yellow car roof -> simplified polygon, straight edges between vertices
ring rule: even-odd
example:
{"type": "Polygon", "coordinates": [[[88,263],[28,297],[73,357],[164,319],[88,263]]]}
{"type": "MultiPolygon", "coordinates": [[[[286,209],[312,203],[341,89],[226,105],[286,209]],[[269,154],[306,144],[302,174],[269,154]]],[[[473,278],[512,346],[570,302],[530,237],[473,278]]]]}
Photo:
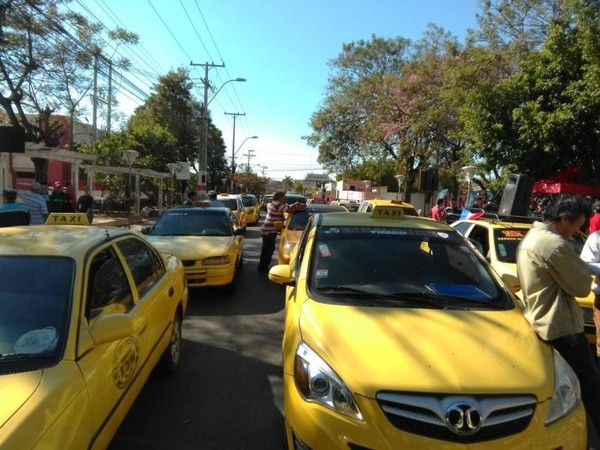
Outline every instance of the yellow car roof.
{"type": "Polygon", "coordinates": [[[386,206],[403,207],[414,208],[414,205],[413,205],[409,203],[398,200],[390,199],[372,199],[370,200],[366,200],[364,201],[370,203],[374,206],[386,206]]]}
{"type": "Polygon", "coordinates": [[[89,249],[106,241],[108,237],[115,237],[120,235],[135,234],[129,230],[122,228],[108,228],[97,226],[59,225],[32,225],[28,226],[21,226],[0,228],[0,255],[52,255],[59,256],[85,254],[89,249]]]}
{"type": "Polygon", "coordinates": [[[480,225],[495,229],[510,228],[531,228],[533,222],[504,220],[501,218],[482,218],[484,217],[476,219],[464,219],[455,221],[454,223],[471,223],[480,225]]]}
{"type": "Polygon", "coordinates": [[[407,228],[456,232],[448,225],[442,222],[436,221],[414,216],[406,215],[400,210],[400,215],[397,207],[375,207],[372,213],[364,214],[350,214],[346,212],[332,212],[325,214],[314,213],[321,226],[327,226],[331,227],[340,226],[351,226],[407,228]],[[381,214],[382,210],[386,210],[391,211],[389,215],[381,214]]]}

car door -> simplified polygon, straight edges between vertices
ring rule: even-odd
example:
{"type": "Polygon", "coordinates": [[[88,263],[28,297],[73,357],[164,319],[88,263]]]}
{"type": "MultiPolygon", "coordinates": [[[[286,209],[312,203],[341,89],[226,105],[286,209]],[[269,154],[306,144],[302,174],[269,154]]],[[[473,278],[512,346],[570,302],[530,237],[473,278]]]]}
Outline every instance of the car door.
{"type": "MultiPolygon", "coordinates": [[[[128,319],[134,306],[134,298],[126,271],[113,244],[111,243],[98,249],[89,257],[84,276],[84,298],[78,338],[78,366],[84,378],[90,401],[90,407],[95,434],[94,439],[102,441],[101,436],[110,431],[111,424],[115,423],[115,411],[129,394],[131,385],[139,369],[140,351],[139,338],[128,319]],[[111,337],[107,339],[107,333],[112,333],[111,337]],[[106,328],[109,323],[111,329],[106,328]]],[[[102,442],[96,442],[100,447],[102,442]]]]}

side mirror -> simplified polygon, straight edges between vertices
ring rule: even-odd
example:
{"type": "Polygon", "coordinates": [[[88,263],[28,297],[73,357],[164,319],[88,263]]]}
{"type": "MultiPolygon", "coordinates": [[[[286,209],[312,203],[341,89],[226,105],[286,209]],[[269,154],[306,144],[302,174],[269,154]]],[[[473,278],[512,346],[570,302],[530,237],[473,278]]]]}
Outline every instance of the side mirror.
{"type": "Polygon", "coordinates": [[[146,235],[149,234],[150,231],[152,227],[150,226],[143,226],[140,230],[141,233],[146,235]]]}
{"type": "Polygon", "coordinates": [[[81,355],[92,349],[94,346],[105,343],[112,342],[134,335],[134,327],[132,318],[129,315],[120,313],[113,313],[100,316],[92,320],[91,328],[88,324],[88,321],[83,317],[81,322],[79,342],[79,354],[81,355]]]}
{"type": "Polygon", "coordinates": [[[281,264],[272,267],[269,272],[268,276],[269,280],[277,284],[288,286],[293,286],[295,283],[294,277],[292,275],[292,269],[289,264],[281,264]]]}

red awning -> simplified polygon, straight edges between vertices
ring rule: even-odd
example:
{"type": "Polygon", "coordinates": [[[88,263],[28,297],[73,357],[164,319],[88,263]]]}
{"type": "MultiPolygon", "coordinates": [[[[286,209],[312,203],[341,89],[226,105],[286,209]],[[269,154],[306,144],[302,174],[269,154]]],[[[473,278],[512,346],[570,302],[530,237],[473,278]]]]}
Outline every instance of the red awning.
{"type": "Polygon", "coordinates": [[[576,182],[579,171],[575,166],[570,166],[543,180],[538,181],[533,184],[532,194],[566,194],[590,196],[600,196],[600,187],[578,183],[576,182]]]}
{"type": "Polygon", "coordinates": [[[539,181],[534,183],[532,191],[533,194],[568,194],[590,196],[600,197],[600,187],[575,183],[539,181]]]}

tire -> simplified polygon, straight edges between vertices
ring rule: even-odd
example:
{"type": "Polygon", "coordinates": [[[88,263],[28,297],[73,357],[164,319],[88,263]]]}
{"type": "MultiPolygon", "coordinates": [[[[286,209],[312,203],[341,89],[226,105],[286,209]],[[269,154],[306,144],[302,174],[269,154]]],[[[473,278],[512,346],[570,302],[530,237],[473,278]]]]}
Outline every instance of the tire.
{"type": "Polygon", "coordinates": [[[182,336],[182,316],[180,311],[177,311],[175,315],[172,323],[170,340],[169,344],[163,353],[156,367],[157,372],[162,375],[167,375],[176,371],[180,363],[182,336]]]}

